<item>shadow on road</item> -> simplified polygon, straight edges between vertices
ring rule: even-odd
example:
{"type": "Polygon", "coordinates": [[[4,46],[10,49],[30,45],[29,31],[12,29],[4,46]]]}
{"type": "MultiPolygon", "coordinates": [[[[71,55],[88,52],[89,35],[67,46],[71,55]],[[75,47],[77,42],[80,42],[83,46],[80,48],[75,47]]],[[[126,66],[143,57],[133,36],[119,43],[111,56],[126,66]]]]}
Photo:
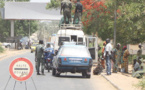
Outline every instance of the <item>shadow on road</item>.
{"type": "Polygon", "coordinates": [[[81,76],[78,76],[74,75],[76,76],[68,75],[61,75],[58,77],[56,78],[78,78],[85,79],[89,79],[81,76]]]}

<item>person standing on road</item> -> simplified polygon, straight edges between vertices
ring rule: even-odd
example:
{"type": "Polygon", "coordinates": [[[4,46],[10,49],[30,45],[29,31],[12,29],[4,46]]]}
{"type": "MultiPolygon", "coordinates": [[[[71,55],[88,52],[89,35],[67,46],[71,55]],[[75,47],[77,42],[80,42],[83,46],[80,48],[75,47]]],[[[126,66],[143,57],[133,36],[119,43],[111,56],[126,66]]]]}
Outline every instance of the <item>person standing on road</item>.
{"type": "Polygon", "coordinates": [[[73,19],[73,24],[76,24],[75,20],[76,22],[76,19],[78,19],[78,24],[81,20],[81,18],[83,10],[83,6],[80,2],[80,0],[77,0],[75,11],[74,20],[73,19]]]}
{"type": "Polygon", "coordinates": [[[128,56],[130,55],[128,49],[127,51],[127,46],[124,46],[124,50],[123,59],[124,63],[125,73],[128,73],[128,56]]]}
{"type": "Polygon", "coordinates": [[[43,76],[44,74],[44,61],[43,54],[44,50],[43,45],[43,41],[41,40],[39,40],[39,43],[36,48],[35,55],[37,62],[37,75],[40,75],[39,71],[40,65],[41,63],[41,72],[43,76]]]}
{"type": "Polygon", "coordinates": [[[124,72],[124,63],[123,58],[124,52],[124,48],[122,48],[121,57],[121,62],[120,60],[121,66],[121,72],[124,72]]]}
{"type": "Polygon", "coordinates": [[[106,69],[107,75],[111,75],[111,58],[112,46],[110,42],[110,39],[108,37],[106,40],[106,44],[105,51],[104,55],[106,59],[107,71],[106,69]]]}
{"type": "Polygon", "coordinates": [[[120,47],[121,46],[119,42],[116,47],[113,51],[113,55],[114,59],[113,62],[114,60],[113,71],[115,73],[119,72],[118,71],[119,62],[121,58],[121,54],[120,47]]]}
{"type": "Polygon", "coordinates": [[[102,66],[105,70],[105,66],[104,53],[106,44],[106,40],[103,44],[102,52],[102,56],[101,63],[102,66]]]}

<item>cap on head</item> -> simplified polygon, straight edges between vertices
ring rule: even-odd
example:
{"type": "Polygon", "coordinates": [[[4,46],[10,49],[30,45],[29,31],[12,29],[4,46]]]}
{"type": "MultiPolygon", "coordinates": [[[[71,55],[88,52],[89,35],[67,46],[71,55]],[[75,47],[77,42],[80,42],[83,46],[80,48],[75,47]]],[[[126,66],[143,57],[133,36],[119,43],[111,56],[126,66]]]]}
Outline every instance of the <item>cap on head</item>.
{"type": "Polygon", "coordinates": [[[110,39],[108,37],[106,40],[106,43],[110,43],[110,39]]]}
{"type": "Polygon", "coordinates": [[[117,43],[117,46],[121,46],[121,44],[119,43],[117,43]]]}
{"type": "Polygon", "coordinates": [[[138,46],[141,47],[142,47],[142,46],[141,42],[138,46]]]}
{"type": "Polygon", "coordinates": [[[48,42],[47,47],[50,47],[50,43],[49,44],[48,42]]]}
{"type": "Polygon", "coordinates": [[[124,45],[123,50],[127,49],[127,46],[125,46],[124,45]]]}

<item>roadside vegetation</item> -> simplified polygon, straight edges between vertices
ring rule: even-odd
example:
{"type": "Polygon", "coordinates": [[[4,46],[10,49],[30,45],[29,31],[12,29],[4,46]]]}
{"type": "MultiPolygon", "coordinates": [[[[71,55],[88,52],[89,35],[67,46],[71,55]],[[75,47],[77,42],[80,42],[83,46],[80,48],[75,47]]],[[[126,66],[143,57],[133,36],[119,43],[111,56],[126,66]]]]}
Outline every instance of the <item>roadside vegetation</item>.
{"type": "Polygon", "coordinates": [[[0,45],[0,53],[3,53],[4,52],[4,48],[0,45]]]}
{"type": "MultiPolygon", "coordinates": [[[[144,31],[145,25],[145,16],[144,18],[145,12],[145,0],[106,0],[105,2],[94,0],[80,0],[83,5],[83,12],[82,21],[84,28],[85,29],[83,29],[86,34],[97,34],[97,36],[103,40],[107,39],[105,38],[109,38],[113,39],[114,25],[114,11],[118,12],[117,13],[117,28],[116,26],[117,32],[117,42],[121,43],[121,45],[132,44],[136,44],[144,42],[145,35],[144,31]],[[116,3],[116,7],[115,9],[115,5],[116,3]]],[[[56,8],[60,7],[60,0],[51,0],[51,2],[47,4],[47,9],[52,8],[56,8]]],[[[73,9],[72,12],[74,11],[73,9]]]]}
{"type": "Polygon", "coordinates": [[[139,82],[139,83],[135,85],[136,87],[142,89],[140,90],[145,90],[145,77],[143,77],[139,82]]]}

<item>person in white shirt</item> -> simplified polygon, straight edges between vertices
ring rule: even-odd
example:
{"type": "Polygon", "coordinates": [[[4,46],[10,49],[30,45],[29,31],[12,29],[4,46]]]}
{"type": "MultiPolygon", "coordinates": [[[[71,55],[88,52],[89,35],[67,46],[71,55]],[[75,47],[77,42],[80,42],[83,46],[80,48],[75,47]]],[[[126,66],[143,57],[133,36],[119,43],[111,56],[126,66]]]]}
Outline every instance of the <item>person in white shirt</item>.
{"type": "Polygon", "coordinates": [[[106,59],[106,64],[107,68],[106,71],[107,75],[111,75],[111,61],[110,57],[111,59],[112,46],[110,42],[110,39],[108,37],[106,40],[107,46],[106,44],[104,55],[106,59]]]}
{"type": "MultiPolygon", "coordinates": [[[[145,73],[145,67],[144,63],[140,60],[139,59],[137,63],[137,60],[136,63],[134,65],[134,69],[132,73],[132,76],[138,78],[142,78],[142,77],[145,73]]],[[[135,61],[134,60],[134,62],[135,62],[135,61]]]]}

